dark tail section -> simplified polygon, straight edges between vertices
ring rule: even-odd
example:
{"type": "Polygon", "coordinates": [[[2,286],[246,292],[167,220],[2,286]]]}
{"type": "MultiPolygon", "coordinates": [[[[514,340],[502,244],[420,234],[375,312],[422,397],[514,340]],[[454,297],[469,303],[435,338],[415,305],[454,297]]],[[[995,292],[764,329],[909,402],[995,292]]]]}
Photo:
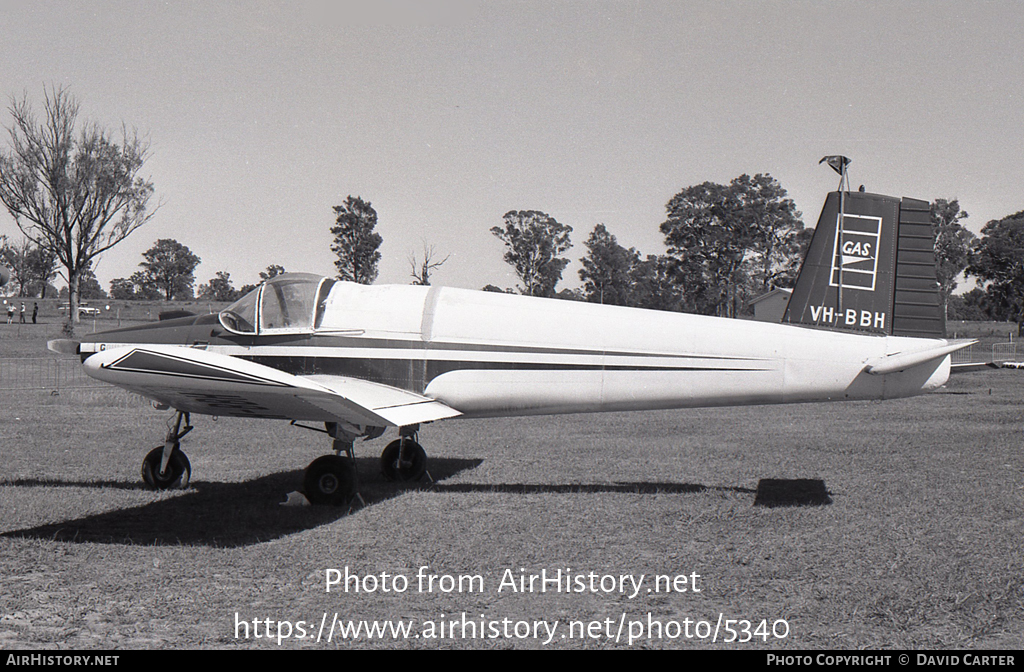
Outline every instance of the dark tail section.
{"type": "Polygon", "coordinates": [[[936,275],[933,232],[930,222],[930,205],[924,201],[857,192],[833,192],[828,195],[782,322],[892,335],[945,338],[945,323],[936,275]]]}

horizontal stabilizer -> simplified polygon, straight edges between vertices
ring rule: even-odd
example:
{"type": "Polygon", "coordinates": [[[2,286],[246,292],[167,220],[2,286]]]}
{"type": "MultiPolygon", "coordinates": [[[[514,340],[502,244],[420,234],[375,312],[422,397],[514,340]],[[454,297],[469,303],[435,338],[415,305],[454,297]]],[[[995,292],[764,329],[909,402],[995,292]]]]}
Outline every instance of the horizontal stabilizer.
{"type": "Polygon", "coordinates": [[[870,374],[881,375],[898,372],[945,356],[976,343],[975,339],[963,339],[952,341],[948,341],[936,347],[917,351],[894,353],[868,360],[865,365],[865,371],[870,374]]]}

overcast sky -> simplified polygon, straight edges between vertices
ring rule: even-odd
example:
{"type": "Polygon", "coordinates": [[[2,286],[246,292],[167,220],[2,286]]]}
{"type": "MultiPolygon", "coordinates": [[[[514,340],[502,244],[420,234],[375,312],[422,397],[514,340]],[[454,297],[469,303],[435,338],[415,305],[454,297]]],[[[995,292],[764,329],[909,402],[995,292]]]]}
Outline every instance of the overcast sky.
{"type": "MultiPolygon", "coordinates": [[[[197,285],[226,270],[236,287],[257,281],[259,271],[274,263],[293,271],[334,274],[331,240],[332,208],[351,194],[373,203],[383,241],[379,282],[409,283],[409,257],[429,245],[448,262],[433,275],[434,285],[514,287],[516,279],[502,259],[503,245],[490,232],[508,210],[540,209],[573,228],[573,262],[586,253],[584,242],[597,223],[645,254],[665,251],[659,228],[669,198],[687,186],[707,181],[726,183],[741,174],[769,173],[787,189],[810,227],[839,177],[817,161],[827,153],[849,156],[851,187],[927,200],[959,198],[970,229],[1024,209],[1020,162],[1024,154],[1024,5],[1019,2],[671,1],[438,2],[395,0],[367,2],[0,2],[0,94],[28,97],[40,110],[45,86],[66,86],[80,101],[84,117],[116,130],[124,122],[150,137],[152,154],[144,169],[162,205],[153,220],[103,257],[96,270],[101,283],[130,275],[157,238],[175,238],[201,257],[197,285]]],[[[568,268],[559,287],[578,287],[578,261],[568,268]]],[[[20,239],[12,219],[3,211],[0,232],[20,239]]]]}

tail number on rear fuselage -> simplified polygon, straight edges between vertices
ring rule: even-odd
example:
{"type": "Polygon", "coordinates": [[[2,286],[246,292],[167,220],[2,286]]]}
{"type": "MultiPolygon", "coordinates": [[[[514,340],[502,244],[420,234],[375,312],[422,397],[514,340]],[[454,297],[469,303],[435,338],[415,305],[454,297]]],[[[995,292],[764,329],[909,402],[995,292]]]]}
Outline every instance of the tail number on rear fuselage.
{"type": "Polygon", "coordinates": [[[812,320],[817,324],[825,324],[838,327],[842,326],[854,328],[858,327],[885,330],[886,313],[884,312],[850,309],[843,311],[837,311],[833,306],[810,306],[812,320]]]}

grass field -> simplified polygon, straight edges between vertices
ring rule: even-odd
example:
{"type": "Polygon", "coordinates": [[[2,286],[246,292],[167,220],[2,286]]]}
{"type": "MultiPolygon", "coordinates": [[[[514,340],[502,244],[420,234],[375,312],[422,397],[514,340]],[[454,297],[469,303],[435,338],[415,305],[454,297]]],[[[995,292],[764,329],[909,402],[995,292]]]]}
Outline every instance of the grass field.
{"type": "MultiPolygon", "coordinates": [[[[324,435],[289,427],[286,422],[198,417],[183,446],[193,462],[193,484],[187,492],[155,493],[140,489],[139,467],[144,453],[161,442],[168,415],[116,391],[3,393],[0,423],[0,648],[410,648],[625,648],[634,633],[633,648],[1021,649],[1024,645],[1024,459],[1021,449],[1024,372],[992,370],[957,376],[938,394],[896,401],[445,422],[426,426],[420,433],[435,484],[396,485],[378,477],[377,458],[387,438],[356,445],[365,505],[344,509],[278,506],[288,493],[300,488],[304,465],[328,449],[324,435]],[[501,585],[503,576],[567,570],[584,576],[645,575],[640,590],[579,592],[520,592],[501,585]],[[409,638],[315,638],[322,621],[332,625],[336,613],[340,620],[390,620],[412,625],[409,638]],[[376,578],[376,592],[324,588],[329,569],[376,578]],[[431,592],[418,590],[417,573],[482,578],[458,592],[438,578],[431,592]],[[710,641],[720,618],[751,621],[749,633],[734,623],[739,642],[710,641]],[[687,577],[686,591],[654,589],[655,576],[687,577]],[[382,573],[409,579],[405,593],[382,591],[382,573]],[[758,498],[772,478],[780,506],[764,506],[758,498]],[[806,485],[824,487],[824,496],[797,505],[806,485]],[[438,621],[457,621],[456,634],[439,637],[438,621]],[[471,640],[462,617],[483,625],[471,640]],[[283,631],[286,620],[293,638],[258,637],[283,631]],[[298,639],[300,620],[309,637],[298,639]]],[[[0,332],[0,347],[15,340],[0,332]]]]}

